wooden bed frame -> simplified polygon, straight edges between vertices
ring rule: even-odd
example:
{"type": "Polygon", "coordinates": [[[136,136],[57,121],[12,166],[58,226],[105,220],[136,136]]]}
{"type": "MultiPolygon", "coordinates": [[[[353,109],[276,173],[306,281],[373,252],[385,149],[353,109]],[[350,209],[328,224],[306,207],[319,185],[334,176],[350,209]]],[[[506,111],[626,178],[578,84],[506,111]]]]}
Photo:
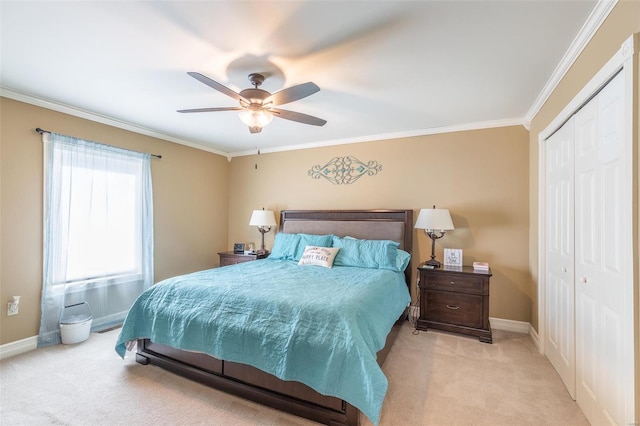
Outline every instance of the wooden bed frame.
{"type": "MultiPolygon", "coordinates": [[[[360,425],[360,412],[353,406],[338,398],[322,395],[302,383],[291,381],[284,381],[251,366],[220,360],[205,354],[180,350],[164,345],[154,343],[147,339],[140,339],[137,343],[136,361],[141,364],[153,364],[180,375],[218,389],[273,408],[329,425],[360,425]]],[[[331,233],[342,236],[348,235],[357,238],[382,239],[392,239],[398,241],[402,250],[412,252],[413,210],[286,210],[281,212],[280,232],[331,233]]],[[[377,355],[378,364],[382,365],[405,316],[403,315],[387,337],[386,345],[377,355]]],[[[406,282],[410,289],[411,275],[411,263],[405,271],[406,282]]]]}

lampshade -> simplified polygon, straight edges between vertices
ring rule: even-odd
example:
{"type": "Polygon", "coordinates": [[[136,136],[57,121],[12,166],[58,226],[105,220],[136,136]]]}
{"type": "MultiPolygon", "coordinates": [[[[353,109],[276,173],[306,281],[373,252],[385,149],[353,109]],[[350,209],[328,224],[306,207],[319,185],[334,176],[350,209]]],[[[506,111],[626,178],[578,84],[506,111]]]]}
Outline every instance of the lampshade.
{"type": "Polygon", "coordinates": [[[269,124],[273,120],[273,115],[269,112],[262,109],[255,109],[249,108],[243,110],[239,112],[239,117],[243,123],[250,127],[254,127],[261,128],[269,124]]]}
{"type": "Polygon", "coordinates": [[[415,224],[414,228],[436,231],[435,230],[443,231],[455,229],[452,222],[448,209],[421,209],[415,224]]]}
{"type": "Polygon", "coordinates": [[[268,227],[277,226],[275,216],[273,211],[265,210],[254,210],[251,217],[249,225],[252,226],[264,227],[268,227]]]}

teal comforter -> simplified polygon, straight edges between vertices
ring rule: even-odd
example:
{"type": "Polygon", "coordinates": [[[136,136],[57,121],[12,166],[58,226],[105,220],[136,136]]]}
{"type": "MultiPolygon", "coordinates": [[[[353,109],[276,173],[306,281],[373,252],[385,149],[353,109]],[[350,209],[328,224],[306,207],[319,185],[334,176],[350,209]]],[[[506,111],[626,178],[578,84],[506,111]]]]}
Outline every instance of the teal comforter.
{"type": "Polygon", "coordinates": [[[298,381],[306,384],[320,393],[341,398],[361,410],[373,423],[377,425],[388,382],[376,360],[376,352],[383,348],[388,332],[411,300],[403,273],[387,270],[337,266],[331,269],[315,266],[300,266],[294,261],[264,259],[175,277],[156,284],[146,291],[134,302],[122,327],[115,349],[121,357],[125,356],[127,342],[140,338],[149,338],[154,342],[169,345],[176,348],[207,353],[220,359],[252,365],[281,379],[298,381]]]}

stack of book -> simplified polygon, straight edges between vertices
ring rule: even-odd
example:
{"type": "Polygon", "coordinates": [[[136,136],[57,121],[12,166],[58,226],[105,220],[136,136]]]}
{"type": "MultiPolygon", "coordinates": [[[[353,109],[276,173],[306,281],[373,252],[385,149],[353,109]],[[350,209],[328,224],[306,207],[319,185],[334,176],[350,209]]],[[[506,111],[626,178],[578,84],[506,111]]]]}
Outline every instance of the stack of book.
{"type": "Polygon", "coordinates": [[[485,262],[473,262],[473,265],[474,271],[481,272],[488,272],[489,270],[489,264],[485,262]]]}

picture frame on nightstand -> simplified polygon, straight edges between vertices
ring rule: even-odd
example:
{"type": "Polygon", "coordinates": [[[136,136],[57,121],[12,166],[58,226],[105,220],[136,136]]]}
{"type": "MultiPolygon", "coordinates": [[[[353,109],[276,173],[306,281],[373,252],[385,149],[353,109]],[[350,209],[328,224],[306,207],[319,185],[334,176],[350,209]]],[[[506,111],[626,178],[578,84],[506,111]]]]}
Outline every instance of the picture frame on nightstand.
{"type": "Polygon", "coordinates": [[[463,249],[454,249],[444,248],[444,265],[451,267],[463,267],[463,249]]]}
{"type": "Polygon", "coordinates": [[[244,254],[245,246],[245,244],[243,243],[234,243],[233,252],[235,254],[244,254]]]}

